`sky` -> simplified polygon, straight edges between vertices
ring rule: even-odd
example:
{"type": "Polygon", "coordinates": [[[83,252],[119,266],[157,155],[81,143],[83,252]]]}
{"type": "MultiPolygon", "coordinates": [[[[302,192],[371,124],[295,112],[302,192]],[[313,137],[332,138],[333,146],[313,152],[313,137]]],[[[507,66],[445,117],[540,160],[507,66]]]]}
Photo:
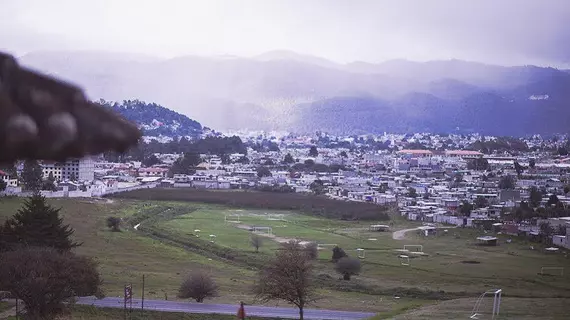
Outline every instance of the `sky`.
{"type": "Polygon", "coordinates": [[[341,63],[356,61],[379,62],[392,59],[406,59],[420,61],[458,59],[505,65],[533,64],[560,67],[570,66],[570,0],[224,0],[0,0],[0,49],[19,55],[34,51],[57,50],[90,50],[134,53],[162,57],[171,57],[185,55],[224,55],[252,56],[274,50],[288,50],[322,57],[341,63]]]}

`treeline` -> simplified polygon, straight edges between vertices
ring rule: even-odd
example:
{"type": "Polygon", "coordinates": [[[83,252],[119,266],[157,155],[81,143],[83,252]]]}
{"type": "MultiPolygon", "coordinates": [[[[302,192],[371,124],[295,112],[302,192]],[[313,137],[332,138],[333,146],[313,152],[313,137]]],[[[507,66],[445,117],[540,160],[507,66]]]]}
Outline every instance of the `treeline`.
{"type": "Polygon", "coordinates": [[[145,200],[174,201],[186,201],[219,204],[235,207],[250,208],[259,208],[275,210],[289,210],[298,211],[305,214],[343,220],[389,220],[388,209],[371,203],[357,202],[346,202],[313,195],[303,195],[295,193],[280,193],[249,191],[240,192],[236,191],[209,191],[185,188],[165,189],[156,188],[154,189],[144,189],[114,194],[109,197],[145,200]]]}
{"type": "Polygon", "coordinates": [[[104,154],[106,161],[123,162],[128,160],[133,161],[143,161],[155,153],[175,153],[179,154],[184,153],[213,154],[221,156],[225,156],[234,153],[238,153],[247,154],[247,148],[240,138],[236,136],[230,137],[207,137],[203,139],[192,141],[184,137],[165,143],[161,143],[155,140],[153,140],[147,143],[143,142],[136,147],[131,149],[124,154],[108,153],[104,154]]]}
{"type": "Polygon", "coordinates": [[[499,137],[495,139],[486,141],[484,140],[478,140],[470,145],[469,145],[467,149],[481,152],[486,154],[499,151],[517,151],[522,152],[529,151],[528,145],[523,141],[519,139],[511,137],[499,137]]]}

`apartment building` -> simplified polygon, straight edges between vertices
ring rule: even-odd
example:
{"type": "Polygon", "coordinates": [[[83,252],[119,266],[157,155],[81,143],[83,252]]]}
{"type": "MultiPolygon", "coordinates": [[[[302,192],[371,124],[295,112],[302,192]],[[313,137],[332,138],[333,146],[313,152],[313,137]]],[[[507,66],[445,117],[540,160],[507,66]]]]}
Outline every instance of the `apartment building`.
{"type": "Polygon", "coordinates": [[[79,159],[73,159],[63,162],[44,161],[41,163],[44,178],[48,178],[51,174],[58,181],[72,180],[79,181],[93,181],[95,168],[93,159],[90,157],[79,159]]]}

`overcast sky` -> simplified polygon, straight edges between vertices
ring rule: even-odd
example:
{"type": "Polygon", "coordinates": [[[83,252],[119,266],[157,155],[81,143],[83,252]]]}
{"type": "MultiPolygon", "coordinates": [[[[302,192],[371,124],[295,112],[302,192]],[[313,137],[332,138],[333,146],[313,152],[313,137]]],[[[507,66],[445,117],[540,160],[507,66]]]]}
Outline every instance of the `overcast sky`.
{"type": "Polygon", "coordinates": [[[249,56],[272,50],[283,49],[320,56],[339,62],[363,61],[376,62],[398,58],[423,61],[454,58],[506,65],[521,64],[535,64],[567,67],[570,63],[570,0],[309,0],[93,0],[0,0],[0,48],[18,54],[41,50],[101,50],[139,53],[167,57],[189,54],[226,54],[249,56]]]}

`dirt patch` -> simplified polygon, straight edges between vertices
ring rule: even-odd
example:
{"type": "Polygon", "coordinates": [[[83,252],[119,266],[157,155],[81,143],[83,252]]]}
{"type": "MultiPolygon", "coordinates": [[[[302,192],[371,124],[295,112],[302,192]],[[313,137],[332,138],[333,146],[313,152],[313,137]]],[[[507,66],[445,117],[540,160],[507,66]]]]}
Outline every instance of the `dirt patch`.
{"type": "Polygon", "coordinates": [[[472,260],[462,260],[461,263],[466,264],[478,264],[482,263],[480,261],[472,260]]]}

